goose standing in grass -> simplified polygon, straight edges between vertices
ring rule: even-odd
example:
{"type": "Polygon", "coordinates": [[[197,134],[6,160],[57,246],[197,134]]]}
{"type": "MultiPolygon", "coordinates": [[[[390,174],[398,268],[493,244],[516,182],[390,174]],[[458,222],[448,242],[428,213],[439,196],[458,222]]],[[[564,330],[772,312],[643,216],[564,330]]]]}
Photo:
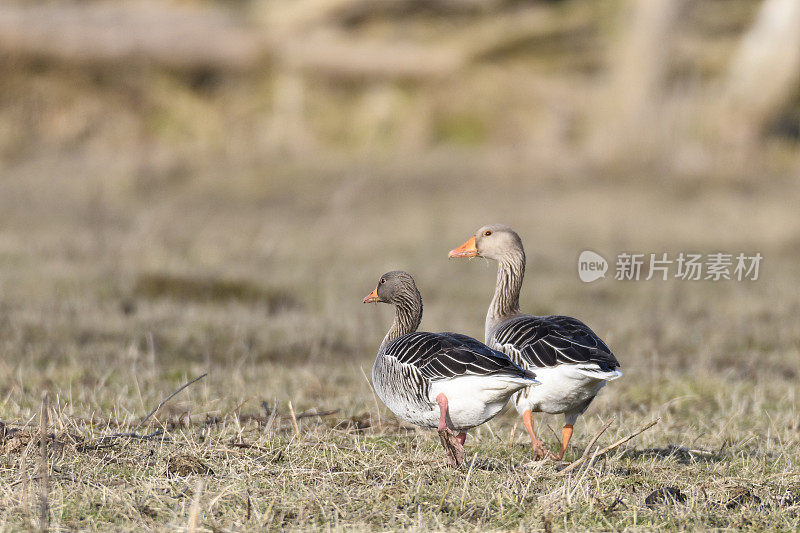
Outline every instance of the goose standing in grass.
{"type": "Polygon", "coordinates": [[[584,322],[568,316],[535,316],[523,314],[519,306],[519,297],[525,269],[525,255],[520,237],[510,228],[501,224],[481,227],[466,243],[448,253],[450,258],[483,257],[499,262],[496,288],[485,321],[485,342],[489,347],[506,353],[516,364],[535,372],[542,385],[525,389],[515,395],[514,403],[528,432],[537,458],[547,457],[560,460],[567,449],[577,417],[583,413],[606,382],[620,377],[619,363],[607,345],[584,322]],[[560,451],[556,454],[547,451],[534,432],[532,412],[563,413],[565,420],[560,451]]]}
{"type": "Polygon", "coordinates": [[[495,416],[515,392],[538,383],[532,371],[522,369],[502,353],[491,349],[471,337],[454,333],[438,333],[416,332],[422,318],[422,299],[413,279],[407,272],[391,271],[381,277],[376,289],[363,299],[363,303],[382,302],[395,305],[395,317],[391,327],[381,343],[372,371],[373,386],[377,394],[390,410],[403,420],[422,427],[437,427],[450,464],[457,466],[462,463],[467,430],[483,423],[495,416]]]}

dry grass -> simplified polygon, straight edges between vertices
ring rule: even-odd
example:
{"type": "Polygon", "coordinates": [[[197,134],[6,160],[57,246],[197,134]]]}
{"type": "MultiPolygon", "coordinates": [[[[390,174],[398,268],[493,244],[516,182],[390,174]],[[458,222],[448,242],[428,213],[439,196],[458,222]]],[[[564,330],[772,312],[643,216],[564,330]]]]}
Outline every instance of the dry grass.
{"type": "MultiPolygon", "coordinates": [[[[642,187],[614,183],[493,181],[465,174],[457,191],[446,188],[445,172],[423,174],[413,181],[389,174],[377,181],[316,180],[317,189],[286,203],[206,192],[195,184],[183,194],[136,201],[107,192],[93,216],[74,217],[70,209],[53,219],[27,217],[26,209],[6,211],[8,229],[2,233],[2,360],[0,364],[0,413],[4,419],[0,524],[12,529],[38,526],[42,519],[39,431],[42,391],[48,391],[52,407],[47,432],[47,515],[52,528],[154,529],[171,528],[240,529],[337,527],[454,529],[727,528],[796,529],[800,523],[800,467],[797,392],[798,298],[795,294],[798,224],[785,201],[786,188],[744,194],[723,185],[692,194],[652,184],[642,187]],[[661,423],[600,459],[562,476],[556,464],[534,462],[514,413],[505,413],[470,435],[464,469],[448,470],[435,435],[404,427],[375,400],[364,377],[390,315],[390,309],[359,304],[381,271],[405,267],[418,277],[426,303],[425,329],[453,329],[478,336],[494,275],[492,264],[448,262],[445,255],[481,222],[507,220],[522,231],[532,259],[523,304],[529,311],[571,313],[588,321],[612,344],[626,374],[607,388],[580,423],[567,460],[574,460],[607,419],[617,418],[597,444],[606,446],[658,416],[661,423]],[[760,250],[766,257],[761,281],[751,283],[614,282],[581,285],[574,272],[575,257],[585,247],[610,255],[619,250],[760,250]],[[210,375],[175,396],[133,437],[102,438],[132,431],[146,414],[179,385],[204,372],[210,375]],[[676,487],[686,500],[677,503],[657,490],[676,487]],[[275,307],[270,301],[277,293],[293,304],[275,307]],[[298,417],[299,437],[290,416],[289,401],[298,417]]],[[[544,416],[543,437],[554,447],[560,419],[544,416]]],[[[45,192],[31,197],[33,212],[42,213],[54,198],[45,192]]],[[[5,182],[5,198],[24,192],[23,181],[5,182]]],[[[52,187],[68,192],[70,185],[59,179],[52,187]]]]}
{"type": "MultiPolygon", "coordinates": [[[[633,95],[648,106],[619,123],[612,104],[631,107],[628,96],[614,89],[612,40],[620,3],[571,0],[564,2],[495,2],[507,21],[536,22],[534,38],[516,32],[452,78],[432,84],[282,77],[269,65],[255,73],[172,72],[143,64],[74,66],[47,59],[10,57],[0,65],[0,509],[0,530],[52,529],[157,530],[372,529],[726,529],[797,530],[800,526],[800,413],[798,407],[800,229],[795,94],[778,115],[786,127],[768,127],[739,151],[717,138],[705,121],[740,37],[755,17],[759,3],[748,0],[690,2],[660,30],[672,41],[671,65],[651,65],[652,93],[633,95]],[[391,317],[391,309],[360,304],[383,271],[401,268],[414,274],[425,300],[424,330],[462,332],[480,338],[495,271],[489,262],[447,262],[446,252],[490,221],[510,224],[522,234],[530,262],[521,304],[529,313],[567,313],[585,320],[609,343],[622,363],[624,376],[607,387],[579,422],[567,460],[573,462],[612,416],[597,445],[604,448],[659,417],[660,423],[609,453],[563,473],[561,464],[534,462],[516,414],[506,412],[470,434],[464,468],[449,470],[435,434],[403,426],[373,396],[366,376],[391,317]],[[579,282],[576,259],[585,248],[601,253],[761,252],[765,259],[757,282],[579,282]],[[208,372],[144,421],[146,415],[181,384],[208,372]]],[[[455,17],[424,11],[410,18],[385,13],[349,21],[353,35],[430,40],[504,28],[475,8],[455,17]]],[[[561,418],[542,416],[539,434],[554,448],[561,418]]]]}

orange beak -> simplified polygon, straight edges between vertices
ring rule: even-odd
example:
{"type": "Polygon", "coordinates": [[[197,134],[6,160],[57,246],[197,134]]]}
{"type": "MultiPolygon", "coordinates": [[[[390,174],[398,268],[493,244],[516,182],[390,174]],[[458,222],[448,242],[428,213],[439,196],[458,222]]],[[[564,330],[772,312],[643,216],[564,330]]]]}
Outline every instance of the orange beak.
{"type": "Polygon", "coordinates": [[[363,299],[363,303],[368,303],[379,302],[381,301],[377,293],[377,288],[374,290],[368,295],[363,299]]]}
{"type": "Polygon", "coordinates": [[[448,255],[449,258],[472,257],[476,257],[478,253],[475,243],[475,238],[473,235],[470,239],[460,246],[450,251],[448,255]]]}

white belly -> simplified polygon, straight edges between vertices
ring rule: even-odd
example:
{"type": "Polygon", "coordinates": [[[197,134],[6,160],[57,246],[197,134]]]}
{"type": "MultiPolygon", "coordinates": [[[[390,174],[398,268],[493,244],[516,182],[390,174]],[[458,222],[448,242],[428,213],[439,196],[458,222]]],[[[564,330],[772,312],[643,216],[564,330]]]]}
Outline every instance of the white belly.
{"type": "Polygon", "coordinates": [[[436,399],[439,394],[444,394],[448,401],[448,411],[447,426],[455,430],[465,430],[482,424],[500,412],[513,394],[527,386],[532,380],[520,377],[496,375],[486,375],[482,376],[466,375],[432,382],[426,388],[427,398],[422,387],[400,374],[386,376],[379,364],[383,361],[379,358],[373,368],[373,384],[375,392],[389,409],[400,418],[415,425],[432,428],[438,427],[440,419],[440,409],[436,399]]]}
{"type": "MultiPolygon", "coordinates": [[[[439,393],[444,393],[448,400],[448,411],[449,417],[448,424],[452,429],[465,430],[482,424],[496,415],[501,411],[513,393],[524,387],[524,380],[517,378],[490,376],[461,376],[456,378],[440,381],[432,384],[430,390],[431,401],[435,401],[439,393]]],[[[438,405],[435,415],[435,425],[438,425],[439,414],[438,405]]]]}
{"type": "Polygon", "coordinates": [[[477,394],[462,394],[458,387],[453,383],[442,382],[432,385],[431,392],[430,404],[422,405],[418,403],[402,402],[390,397],[383,400],[389,409],[402,420],[421,427],[434,428],[438,427],[440,418],[440,409],[435,399],[438,394],[443,392],[448,399],[448,411],[447,426],[454,430],[466,430],[479,425],[490,419],[500,412],[512,394],[512,392],[507,393],[501,398],[490,401],[482,401],[477,394]]]}
{"type": "Polygon", "coordinates": [[[520,414],[529,409],[534,412],[543,412],[553,414],[570,412],[583,409],[587,402],[593,398],[605,384],[606,380],[588,376],[577,369],[572,365],[561,365],[550,368],[537,368],[533,370],[541,385],[526,388],[519,392],[514,398],[515,407],[520,414]]]}
{"type": "Polygon", "coordinates": [[[409,423],[423,427],[437,427],[439,418],[439,407],[435,404],[417,403],[405,402],[400,399],[391,396],[385,397],[376,388],[376,391],[383,402],[397,417],[409,423]]]}

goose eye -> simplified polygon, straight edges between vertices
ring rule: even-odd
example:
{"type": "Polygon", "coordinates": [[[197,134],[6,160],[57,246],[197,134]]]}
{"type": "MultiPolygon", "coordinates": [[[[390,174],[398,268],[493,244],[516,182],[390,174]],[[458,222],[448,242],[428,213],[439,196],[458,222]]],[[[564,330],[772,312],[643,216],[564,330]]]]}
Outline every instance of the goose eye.
{"type": "Polygon", "coordinates": [[[492,231],[490,230],[488,230],[484,232],[484,236],[490,236],[492,233],[492,231]]]}
{"type": "Polygon", "coordinates": [[[386,280],[384,279],[386,278],[381,278],[380,281],[381,284],[384,284],[386,280]]]}

